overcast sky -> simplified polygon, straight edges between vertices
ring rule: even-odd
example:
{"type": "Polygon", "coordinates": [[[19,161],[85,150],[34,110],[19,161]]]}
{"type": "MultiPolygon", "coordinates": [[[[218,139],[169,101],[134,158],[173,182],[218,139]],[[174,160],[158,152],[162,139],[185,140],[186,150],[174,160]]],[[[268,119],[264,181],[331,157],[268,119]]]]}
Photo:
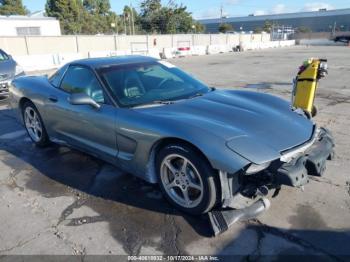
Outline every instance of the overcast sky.
{"type": "MultiPolygon", "coordinates": [[[[259,15],[304,11],[314,11],[322,8],[333,9],[350,8],[350,0],[332,0],[327,1],[297,0],[290,1],[284,0],[177,0],[176,3],[182,3],[187,6],[189,11],[192,12],[195,18],[215,18],[220,16],[220,7],[222,4],[224,15],[231,16],[245,16],[251,14],[259,15]]],[[[111,0],[112,9],[119,14],[125,5],[130,5],[130,2],[134,7],[139,7],[140,0],[111,0]]],[[[43,10],[46,2],[46,0],[23,0],[24,5],[31,11],[43,10]]],[[[163,4],[167,4],[169,0],[162,0],[163,4]]]]}

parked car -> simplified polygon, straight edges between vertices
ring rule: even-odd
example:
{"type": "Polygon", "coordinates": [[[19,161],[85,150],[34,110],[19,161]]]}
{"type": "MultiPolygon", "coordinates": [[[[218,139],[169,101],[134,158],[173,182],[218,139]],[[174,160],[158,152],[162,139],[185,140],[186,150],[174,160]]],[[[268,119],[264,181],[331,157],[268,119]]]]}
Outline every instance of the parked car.
{"type": "Polygon", "coordinates": [[[12,56],[5,53],[1,48],[0,51],[0,97],[2,96],[6,96],[8,95],[10,82],[17,76],[24,75],[24,71],[23,70],[16,62],[12,57],[12,56]]]}
{"type": "Polygon", "coordinates": [[[38,146],[47,146],[51,142],[70,146],[91,154],[108,162],[151,183],[158,183],[166,198],[179,209],[192,214],[203,214],[217,207],[235,207],[241,196],[248,199],[260,197],[272,189],[278,191],[282,185],[300,187],[308,183],[308,175],[322,175],[326,161],[333,153],[333,144],[331,136],[327,130],[320,128],[304,115],[303,111],[292,108],[289,102],[268,94],[235,90],[222,90],[211,88],[187,74],[170,63],[143,56],[127,56],[123,57],[87,59],[72,62],[62,67],[50,78],[43,76],[29,76],[15,79],[10,88],[10,102],[33,142],[38,146]]]}
{"type": "Polygon", "coordinates": [[[348,44],[350,43],[350,35],[340,35],[338,36],[337,36],[333,39],[335,43],[336,42],[342,42],[348,44]]]}

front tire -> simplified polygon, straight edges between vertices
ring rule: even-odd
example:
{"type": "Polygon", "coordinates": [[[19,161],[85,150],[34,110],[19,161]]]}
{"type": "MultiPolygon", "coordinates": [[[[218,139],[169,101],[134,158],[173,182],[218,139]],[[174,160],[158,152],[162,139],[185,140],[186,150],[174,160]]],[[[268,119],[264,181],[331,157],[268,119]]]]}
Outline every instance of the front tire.
{"type": "Polygon", "coordinates": [[[44,124],[40,115],[38,111],[33,103],[28,101],[23,105],[22,109],[23,119],[25,126],[27,132],[32,141],[38,146],[41,147],[47,146],[49,143],[49,138],[46,131],[44,124]]]}
{"type": "Polygon", "coordinates": [[[215,181],[215,172],[205,158],[193,148],[185,144],[171,144],[161,149],[156,159],[156,166],[158,179],[160,187],[164,195],[169,202],[179,209],[187,213],[197,215],[206,213],[210,211],[217,202],[219,190],[215,181]]]}

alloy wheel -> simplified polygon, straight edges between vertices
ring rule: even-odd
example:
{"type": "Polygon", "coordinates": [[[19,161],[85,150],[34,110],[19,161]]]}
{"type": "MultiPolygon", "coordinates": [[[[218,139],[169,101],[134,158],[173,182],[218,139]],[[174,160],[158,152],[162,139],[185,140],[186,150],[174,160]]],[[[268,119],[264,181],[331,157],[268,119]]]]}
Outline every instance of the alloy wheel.
{"type": "Polygon", "coordinates": [[[203,193],[204,189],[203,182],[200,175],[198,171],[191,161],[185,157],[177,154],[172,154],[165,157],[162,162],[160,168],[160,173],[161,181],[168,196],[174,201],[181,206],[185,208],[192,208],[197,206],[201,201],[203,197],[203,193]]]}
{"type": "Polygon", "coordinates": [[[35,142],[39,142],[41,140],[43,133],[41,122],[38,115],[34,109],[31,107],[29,106],[25,108],[24,115],[24,119],[26,128],[30,136],[35,142]]]}

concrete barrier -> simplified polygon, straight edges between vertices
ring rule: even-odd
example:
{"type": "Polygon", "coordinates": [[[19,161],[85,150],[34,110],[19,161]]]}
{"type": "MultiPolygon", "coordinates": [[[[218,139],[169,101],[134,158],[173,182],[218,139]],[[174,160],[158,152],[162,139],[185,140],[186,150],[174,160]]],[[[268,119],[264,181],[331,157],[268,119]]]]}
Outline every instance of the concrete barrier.
{"type": "Polygon", "coordinates": [[[207,53],[208,55],[213,54],[219,54],[221,49],[220,50],[220,45],[208,45],[207,48],[207,53]]]}
{"type": "Polygon", "coordinates": [[[300,39],[299,41],[298,39],[298,44],[301,45],[321,46],[342,46],[346,45],[345,43],[337,42],[331,41],[333,40],[325,39],[300,39]]]}
{"type": "Polygon", "coordinates": [[[88,53],[88,57],[91,58],[105,57],[109,57],[113,55],[111,54],[115,51],[108,50],[110,51],[89,51],[88,53]]]}
{"type": "Polygon", "coordinates": [[[176,52],[175,53],[176,56],[179,57],[184,57],[192,55],[192,51],[190,46],[186,47],[181,47],[177,48],[176,52]]]}
{"type": "Polygon", "coordinates": [[[196,46],[192,46],[192,55],[197,56],[201,55],[205,55],[207,54],[206,50],[206,46],[202,45],[194,45],[196,46]]]}
{"type": "MultiPolygon", "coordinates": [[[[244,34],[239,35],[213,34],[188,34],[184,35],[148,35],[126,36],[73,36],[51,37],[0,37],[0,48],[4,49],[17,58],[18,62],[27,70],[39,70],[53,68],[76,59],[91,57],[103,57],[118,56],[136,54],[160,58],[160,49],[162,52],[162,58],[169,59],[167,58],[181,57],[195,55],[216,54],[230,52],[240,44],[242,51],[284,47],[295,45],[295,40],[281,41],[269,41],[269,35],[260,35],[256,34],[252,35],[244,34]]],[[[325,40],[321,41],[315,40],[309,41],[301,40],[301,44],[315,44],[322,45],[335,43],[325,40]]]]}
{"type": "Polygon", "coordinates": [[[240,42],[241,51],[244,51],[253,50],[252,47],[252,45],[250,43],[246,42],[240,42]]]}
{"type": "Polygon", "coordinates": [[[84,58],[84,56],[80,53],[60,53],[58,54],[59,60],[59,66],[73,61],[76,60],[84,58]]]}
{"type": "Polygon", "coordinates": [[[175,56],[176,51],[175,48],[163,48],[162,58],[167,59],[175,58],[176,54],[175,56]]]}
{"type": "Polygon", "coordinates": [[[47,54],[45,55],[34,55],[26,56],[28,55],[22,56],[14,56],[14,58],[17,62],[25,71],[29,71],[44,70],[51,69],[59,67],[59,60],[58,56],[55,57],[51,54],[47,54]]]}
{"type": "Polygon", "coordinates": [[[220,53],[225,53],[232,52],[232,48],[230,48],[230,46],[226,44],[222,44],[224,45],[220,45],[220,53]]]}
{"type": "Polygon", "coordinates": [[[160,57],[160,53],[158,49],[156,48],[152,48],[148,50],[147,55],[148,56],[158,59],[162,58],[160,57]]]}
{"type": "Polygon", "coordinates": [[[65,64],[75,60],[82,59],[83,55],[80,53],[60,53],[56,54],[50,54],[22,56],[14,56],[14,58],[20,66],[22,66],[25,71],[33,71],[53,69],[57,68],[65,64]]]}
{"type": "Polygon", "coordinates": [[[132,53],[130,49],[128,50],[117,50],[113,51],[113,55],[111,56],[120,56],[131,55],[132,53]]]}

